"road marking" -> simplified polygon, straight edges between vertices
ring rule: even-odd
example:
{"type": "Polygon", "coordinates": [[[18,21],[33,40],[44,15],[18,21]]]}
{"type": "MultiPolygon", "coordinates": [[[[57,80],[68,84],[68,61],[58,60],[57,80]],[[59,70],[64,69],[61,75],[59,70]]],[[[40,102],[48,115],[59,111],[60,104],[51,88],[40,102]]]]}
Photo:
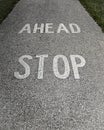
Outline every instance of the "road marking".
{"type": "Polygon", "coordinates": [[[37,23],[33,25],[35,26],[31,27],[32,25],[31,26],[28,22],[27,24],[25,24],[19,32],[18,34],[27,33],[29,34],[34,33],[39,33],[37,32],[42,33],[50,34],[57,33],[58,33],[58,34],[62,32],[69,33],[67,34],[72,33],[76,34],[81,32],[81,28],[75,23],[69,23],[67,27],[65,24],[61,23],[56,27],[55,28],[53,23],[48,23],[44,24],[44,23],[39,24],[37,23]]]}
{"type": "Polygon", "coordinates": [[[24,32],[31,33],[31,29],[30,24],[25,24],[25,26],[19,31],[19,35],[20,34],[24,32]]]}
{"type": "Polygon", "coordinates": [[[44,67],[45,58],[49,58],[48,57],[47,53],[46,55],[37,55],[36,58],[39,58],[39,62],[38,73],[38,79],[43,79],[43,75],[44,67]]]}
{"type": "Polygon", "coordinates": [[[42,23],[40,26],[40,28],[37,23],[34,25],[33,33],[37,33],[38,30],[40,33],[44,33],[44,29],[45,25],[42,23]]]}
{"type": "Polygon", "coordinates": [[[66,28],[64,24],[60,23],[58,28],[57,33],[61,33],[61,31],[65,31],[66,33],[70,33],[68,29],[66,28]]]}
{"type": "Polygon", "coordinates": [[[78,68],[83,67],[85,66],[86,62],[84,58],[82,56],[78,55],[70,55],[71,63],[72,61],[72,66],[74,74],[75,79],[80,79],[80,77],[79,73],[78,68]],[[78,65],[77,63],[76,59],[79,59],[81,61],[78,65]]]}
{"type": "Polygon", "coordinates": [[[30,74],[30,67],[24,60],[25,58],[30,59],[32,59],[32,56],[28,55],[24,55],[19,58],[19,62],[25,69],[25,74],[21,75],[20,74],[19,72],[14,72],[14,76],[18,79],[23,79],[27,78],[30,74]]]}
{"type": "Polygon", "coordinates": [[[70,68],[68,60],[66,56],[62,55],[58,55],[54,57],[53,62],[53,70],[56,77],[60,79],[64,79],[68,78],[68,77],[70,73],[70,68]],[[59,59],[62,59],[64,63],[65,70],[64,74],[60,74],[58,68],[59,65],[58,64],[59,59]]]}
{"type": "Polygon", "coordinates": [[[75,23],[71,23],[70,25],[69,23],[69,26],[71,30],[72,33],[80,33],[81,31],[80,27],[76,24],[75,23]]]}
{"type": "Polygon", "coordinates": [[[45,29],[45,33],[49,33],[47,34],[51,33],[54,33],[53,29],[52,31],[53,27],[53,23],[46,23],[45,29]],[[52,30],[49,30],[50,29],[52,30]]]}
{"type": "MultiPolygon", "coordinates": [[[[57,78],[61,79],[65,79],[69,77],[70,75],[70,67],[67,57],[63,55],[56,55],[53,59],[53,66],[52,66],[54,74],[57,78]],[[58,61],[60,60],[58,59],[62,59],[62,60],[64,63],[64,73],[62,74],[59,73],[59,65],[60,65],[58,61]]],[[[80,79],[79,68],[81,68],[85,66],[86,62],[84,58],[80,55],[70,55],[70,59],[72,64],[73,74],[74,72],[74,78],[76,79],[80,79]],[[80,62],[81,63],[77,63],[77,58],[80,62]]],[[[24,79],[28,77],[29,77],[30,73],[30,66],[23,60],[26,58],[30,60],[31,59],[33,59],[33,57],[29,55],[24,55],[19,58],[19,63],[23,66],[25,70],[25,74],[21,74],[18,72],[14,72],[14,76],[18,79],[24,79]]],[[[37,77],[38,79],[42,79],[44,78],[43,75],[44,77],[44,72],[45,58],[48,58],[48,54],[43,54],[45,55],[36,55],[36,58],[39,58],[39,62],[38,73],[37,77]]]]}

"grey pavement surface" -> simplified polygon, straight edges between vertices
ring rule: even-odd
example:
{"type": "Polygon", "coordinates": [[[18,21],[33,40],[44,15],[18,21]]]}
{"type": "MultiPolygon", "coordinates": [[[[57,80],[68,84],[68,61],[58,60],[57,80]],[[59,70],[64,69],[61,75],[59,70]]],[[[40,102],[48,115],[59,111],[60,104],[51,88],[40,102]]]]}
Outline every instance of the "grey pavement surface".
{"type": "MultiPolygon", "coordinates": [[[[81,5],[78,0],[21,0],[16,6],[6,19],[0,26],[0,130],[104,130],[104,38],[100,28],[89,15],[81,5]],[[36,23],[54,23],[54,29],[56,29],[60,22],[66,24],[71,23],[77,23],[81,29],[81,33],[77,34],[67,34],[63,32],[59,34],[47,34],[43,33],[29,34],[25,33],[17,34],[26,23],[30,23],[32,27],[36,23]],[[53,58],[59,54],[67,57],[70,65],[71,72],[69,77],[65,79],[60,79],[55,76],[53,72],[52,66],[53,58]],[[86,61],[86,65],[82,68],[79,69],[80,73],[80,79],[76,80],[74,77],[71,64],[70,55],[76,55],[76,54],[84,57],[86,61]],[[31,73],[29,77],[25,79],[21,80],[14,77],[14,72],[18,70],[22,74],[24,73],[24,69],[22,65],[18,61],[19,57],[23,55],[30,55],[34,58],[31,60],[26,59],[26,63],[31,67],[31,73]],[[45,60],[44,73],[44,79],[37,79],[37,76],[39,60],[35,56],[43,54],[47,54],[50,56],[45,60]]],[[[64,67],[60,60],[59,68],[63,73],[64,67]]]]}

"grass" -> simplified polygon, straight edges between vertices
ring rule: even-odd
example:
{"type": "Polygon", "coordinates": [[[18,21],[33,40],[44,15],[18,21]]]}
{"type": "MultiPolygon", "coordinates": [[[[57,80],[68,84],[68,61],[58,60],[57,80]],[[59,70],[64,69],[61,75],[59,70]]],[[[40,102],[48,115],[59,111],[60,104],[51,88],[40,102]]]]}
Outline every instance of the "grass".
{"type": "MultiPolygon", "coordinates": [[[[101,25],[101,27],[104,33],[104,0],[79,0],[86,9],[95,20],[97,22],[100,27],[101,25]]],[[[15,5],[19,0],[0,0],[0,23],[4,20],[13,8],[15,5]]]]}
{"type": "Polygon", "coordinates": [[[0,0],[0,23],[4,20],[13,8],[15,5],[19,0],[0,0]]]}
{"type": "Polygon", "coordinates": [[[89,13],[98,24],[102,29],[103,33],[104,31],[104,0],[79,0],[89,13]]]}

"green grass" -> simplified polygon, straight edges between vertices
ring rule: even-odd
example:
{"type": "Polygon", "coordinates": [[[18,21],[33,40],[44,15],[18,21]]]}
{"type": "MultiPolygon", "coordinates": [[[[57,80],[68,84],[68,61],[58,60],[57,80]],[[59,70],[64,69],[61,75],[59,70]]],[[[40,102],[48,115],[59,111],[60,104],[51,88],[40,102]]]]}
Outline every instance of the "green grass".
{"type": "MultiPolygon", "coordinates": [[[[95,20],[98,24],[100,27],[101,25],[101,27],[104,33],[104,0],[79,0],[86,9],[95,20]]],[[[19,0],[0,0],[0,23],[6,18],[4,17],[8,17],[7,16],[13,8],[15,5],[19,0]]]]}
{"type": "Polygon", "coordinates": [[[104,31],[104,0],[79,0],[89,13],[94,19],[102,29],[103,33],[104,31]]]}
{"type": "Polygon", "coordinates": [[[19,0],[0,0],[0,23],[4,20],[13,8],[15,5],[19,0]]]}

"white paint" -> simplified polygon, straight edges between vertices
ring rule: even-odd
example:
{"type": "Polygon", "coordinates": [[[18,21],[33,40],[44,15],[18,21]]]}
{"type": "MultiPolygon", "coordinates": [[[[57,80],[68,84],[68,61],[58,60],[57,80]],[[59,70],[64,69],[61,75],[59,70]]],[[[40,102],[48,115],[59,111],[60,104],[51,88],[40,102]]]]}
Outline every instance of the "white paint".
{"type": "Polygon", "coordinates": [[[84,67],[86,63],[85,59],[81,56],[79,55],[70,55],[71,63],[72,61],[72,66],[74,74],[75,79],[80,79],[80,75],[78,69],[78,68],[83,67],[84,67]],[[81,61],[78,65],[77,63],[76,59],[79,59],[81,61]]]}
{"type": "Polygon", "coordinates": [[[57,28],[57,33],[61,33],[61,31],[66,31],[64,32],[69,33],[69,31],[63,23],[60,23],[58,29],[57,28]]]}
{"type": "Polygon", "coordinates": [[[24,32],[31,33],[31,29],[30,24],[25,24],[25,26],[19,31],[19,35],[20,34],[24,32]]]}
{"type": "Polygon", "coordinates": [[[45,58],[48,58],[48,55],[44,54],[46,55],[37,55],[36,58],[39,58],[39,62],[38,73],[38,79],[43,79],[44,64],[45,58]]]}
{"type": "Polygon", "coordinates": [[[46,23],[45,29],[45,33],[54,33],[53,29],[52,31],[53,27],[53,23],[46,23]]]}
{"type": "Polygon", "coordinates": [[[52,23],[43,23],[39,24],[39,23],[34,24],[34,26],[32,25],[30,26],[30,24],[28,23],[26,24],[25,24],[23,28],[19,31],[19,35],[20,34],[25,32],[30,34],[31,33],[39,33],[37,32],[42,33],[51,34],[55,33],[55,32],[59,34],[59,33],[64,32],[68,34],[71,33],[76,33],[74,34],[78,33],[82,32],[81,31],[80,27],[75,23],[69,23],[69,26],[68,27],[66,26],[62,23],[60,23],[56,28],[56,25],[54,29],[54,24],[52,23]],[[31,26],[33,26],[33,28],[31,28],[31,26]]]}
{"type": "Polygon", "coordinates": [[[76,24],[75,23],[71,23],[70,25],[69,23],[69,26],[71,30],[72,33],[80,33],[81,31],[80,27],[76,24]]]}
{"type": "Polygon", "coordinates": [[[54,73],[57,78],[64,79],[68,78],[69,74],[70,74],[70,70],[69,63],[66,56],[62,55],[58,55],[54,57],[53,62],[53,69],[54,73]],[[64,63],[65,67],[65,71],[64,74],[60,74],[58,70],[58,63],[59,59],[62,59],[64,63]]]}
{"type": "Polygon", "coordinates": [[[18,79],[23,79],[27,78],[30,74],[30,68],[28,64],[24,61],[25,58],[30,59],[32,59],[32,56],[28,55],[24,55],[19,58],[19,62],[25,69],[25,74],[22,75],[18,72],[14,72],[14,76],[18,79]]]}
{"type": "Polygon", "coordinates": [[[42,22],[39,28],[39,26],[37,22],[34,26],[33,33],[37,33],[38,29],[40,33],[44,33],[44,28],[45,26],[42,22]]]}
{"type": "MultiPolygon", "coordinates": [[[[69,77],[70,73],[70,68],[68,60],[66,56],[62,55],[56,55],[53,59],[53,72],[57,78],[61,79],[65,79],[69,77]],[[62,75],[59,71],[59,60],[63,60],[62,61],[64,64],[64,71],[62,75]]],[[[76,79],[80,79],[79,67],[80,68],[81,68],[85,66],[86,62],[84,58],[80,55],[70,55],[70,59],[72,64],[73,74],[74,72],[74,78],[76,79]],[[80,62],[78,63],[77,64],[77,59],[80,62]]],[[[23,74],[18,73],[20,72],[14,72],[14,76],[18,79],[23,79],[27,78],[30,74],[30,66],[23,60],[26,58],[30,60],[31,59],[33,59],[32,56],[28,55],[24,55],[19,58],[19,63],[24,67],[25,71],[25,73],[23,74]]],[[[43,79],[44,75],[44,68],[45,62],[45,58],[48,58],[48,54],[43,54],[45,55],[36,55],[36,58],[40,58],[39,59],[38,74],[38,76],[37,74],[38,79],[43,79]]]]}

